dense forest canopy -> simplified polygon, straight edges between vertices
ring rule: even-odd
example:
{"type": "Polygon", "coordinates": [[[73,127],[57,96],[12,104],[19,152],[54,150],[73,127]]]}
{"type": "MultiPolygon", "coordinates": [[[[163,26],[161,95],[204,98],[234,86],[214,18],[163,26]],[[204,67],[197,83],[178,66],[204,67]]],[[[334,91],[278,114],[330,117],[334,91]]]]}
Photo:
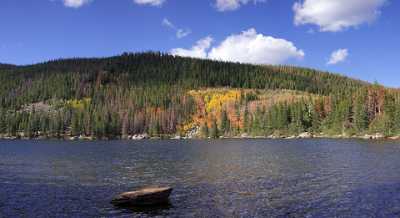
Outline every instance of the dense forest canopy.
{"type": "Polygon", "coordinates": [[[0,70],[4,70],[16,68],[17,66],[9,64],[4,64],[0,63],[0,70]]]}
{"type": "Polygon", "coordinates": [[[125,53],[120,56],[104,58],[79,58],[56,60],[33,65],[19,66],[0,64],[0,134],[19,137],[43,137],[87,136],[102,138],[126,137],[135,134],[146,133],[153,136],[182,135],[193,132],[202,137],[234,136],[242,134],[257,135],[268,135],[275,134],[284,135],[308,132],[331,134],[354,134],[368,132],[380,132],[390,135],[398,134],[399,127],[396,120],[400,112],[398,91],[335,74],[304,68],[288,66],[264,66],[187,58],[154,52],[145,53],[125,53]]]}

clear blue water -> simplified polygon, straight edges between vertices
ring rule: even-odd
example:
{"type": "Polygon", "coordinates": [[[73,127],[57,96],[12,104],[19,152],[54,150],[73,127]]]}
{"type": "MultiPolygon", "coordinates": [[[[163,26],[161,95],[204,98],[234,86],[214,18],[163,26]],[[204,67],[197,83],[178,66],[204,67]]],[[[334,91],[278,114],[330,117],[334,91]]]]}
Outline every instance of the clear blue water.
{"type": "Polygon", "coordinates": [[[340,140],[312,139],[310,140],[228,140],[206,141],[111,141],[89,142],[41,141],[0,141],[0,217],[180,217],[400,217],[400,142],[376,142],[357,140],[340,140]],[[152,185],[169,185],[175,188],[171,196],[171,205],[159,208],[116,208],[109,203],[113,196],[121,192],[152,185]]]}

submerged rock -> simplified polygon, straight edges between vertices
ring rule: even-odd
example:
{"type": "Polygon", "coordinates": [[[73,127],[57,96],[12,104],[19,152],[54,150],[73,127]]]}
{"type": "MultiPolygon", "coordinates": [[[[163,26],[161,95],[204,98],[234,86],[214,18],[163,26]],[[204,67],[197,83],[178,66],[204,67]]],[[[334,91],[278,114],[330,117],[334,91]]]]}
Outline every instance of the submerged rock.
{"type": "Polygon", "coordinates": [[[169,200],[169,197],[173,189],[170,187],[163,187],[161,188],[149,188],[141,189],[136,191],[128,192],[123,193],[115,197],[111,202],[113,205],[120,206],[128,205],[137,206],[148,206],[157,205],[168,204],[169,200]]]}

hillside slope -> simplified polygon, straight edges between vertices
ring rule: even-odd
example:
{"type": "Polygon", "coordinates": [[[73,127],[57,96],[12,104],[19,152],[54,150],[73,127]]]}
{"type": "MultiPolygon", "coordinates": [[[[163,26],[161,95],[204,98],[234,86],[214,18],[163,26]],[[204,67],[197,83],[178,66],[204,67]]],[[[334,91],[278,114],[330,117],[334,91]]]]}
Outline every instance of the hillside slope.
{"type": "Polygon", "coordinates": [[[149,52],[136,54],[126,53],[120,56],[105,58],[81,58],[58,60],[26,66],[0,65],[0,116],[0,134],[7,136],[44,137],[86,136],[101,138],[127,137],[131,135],[147,133],[153,136],[158,136],[193,133],[202,137],[234,136],[242,134],[257,135],[264,135],[276,134],[280,135],[297,134],[305,131],[317,133],[348,134],[371,132],[383,132],[387,135],[397,134],[399,129],[396,123],[389,124],[390,119],[399,113],[399,95],[396,91],[339,75],[310,69],[287,66],[261,66],[178,57],[160,53],[149,52]],[[215,102],[210,106],[203,107],[211,102],[215,102]]]}
{"type": "MultiPolygon", "coordinates": [[[[177,85],[190,88],[207,87],[223,87],[269,89],[284,89],[297,90],[326,95],[336,91],[353,89],[367,84],[363,82],[342,76],[309,69],[286,66],[261,66],[242,64],[176,57],[159,53],[140,53],[138,54],[127,54],[110,58],[74,59],[59,60],[33,65],[7,68],[2,70],[0,81],[10,81],[14,83],[2,88],[0,95],[3,99],[9,95],[11,90],[29,88],[32,94],[42,99],[31,99],[35,100],[43,100],[53,97],[54,93],[61,95],[57,97],[69,98],[81,95],[89,95],[85,90],[92,89],[96,82],[100,82],[104,85],[117,84],[121,87],[128,87],[148,85],[177,85]],[[64,81],[72,84],[57,84],[64,81]],[[70,93],[59,93],[68,91],[70,93]],[[63,88],[69,90],[59,90],[63,88]]],[[[15,96],[10,96],[13,101],[15,96]]],[[[4,99],[8,103],[9,99],[4,99]]]]}

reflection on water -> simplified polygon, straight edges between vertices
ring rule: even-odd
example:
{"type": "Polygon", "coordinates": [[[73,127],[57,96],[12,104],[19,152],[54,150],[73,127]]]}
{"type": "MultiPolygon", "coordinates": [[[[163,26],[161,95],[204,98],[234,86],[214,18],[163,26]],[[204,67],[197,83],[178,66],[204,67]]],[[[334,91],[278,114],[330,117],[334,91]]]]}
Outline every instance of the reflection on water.
{"type": "Polygon", "coordinates": [[[148,217],[161,216],[184,217],[357,217],[400,217],[400,144],[393,142],[373,142],[357,140],[336,140],[316,139],[314,140],[230,140],[208,141],[120,141],[86,142],[38,141],[0,141],[0,217],[99,217],[129,217],[133,216],[148,217]],[[169,185],[175,188],[171,196],[171,204],[166,207],[150,208],[116,208],[109,203],[112,197],[118,193],[146,186],[169,185]]]}
{"type": "Polygon", "coordinates": [[[173,208],[173,205],[169,202],[168,204],[151,206],[143,206],[139,207],[131,206],[116,206],[116,210],[117,209],[121,210],[122,213],[126,213],[128,215],[137,214],[141,214],[149,216],[153,216],[162,215],[167,211],[173,208]]]}

